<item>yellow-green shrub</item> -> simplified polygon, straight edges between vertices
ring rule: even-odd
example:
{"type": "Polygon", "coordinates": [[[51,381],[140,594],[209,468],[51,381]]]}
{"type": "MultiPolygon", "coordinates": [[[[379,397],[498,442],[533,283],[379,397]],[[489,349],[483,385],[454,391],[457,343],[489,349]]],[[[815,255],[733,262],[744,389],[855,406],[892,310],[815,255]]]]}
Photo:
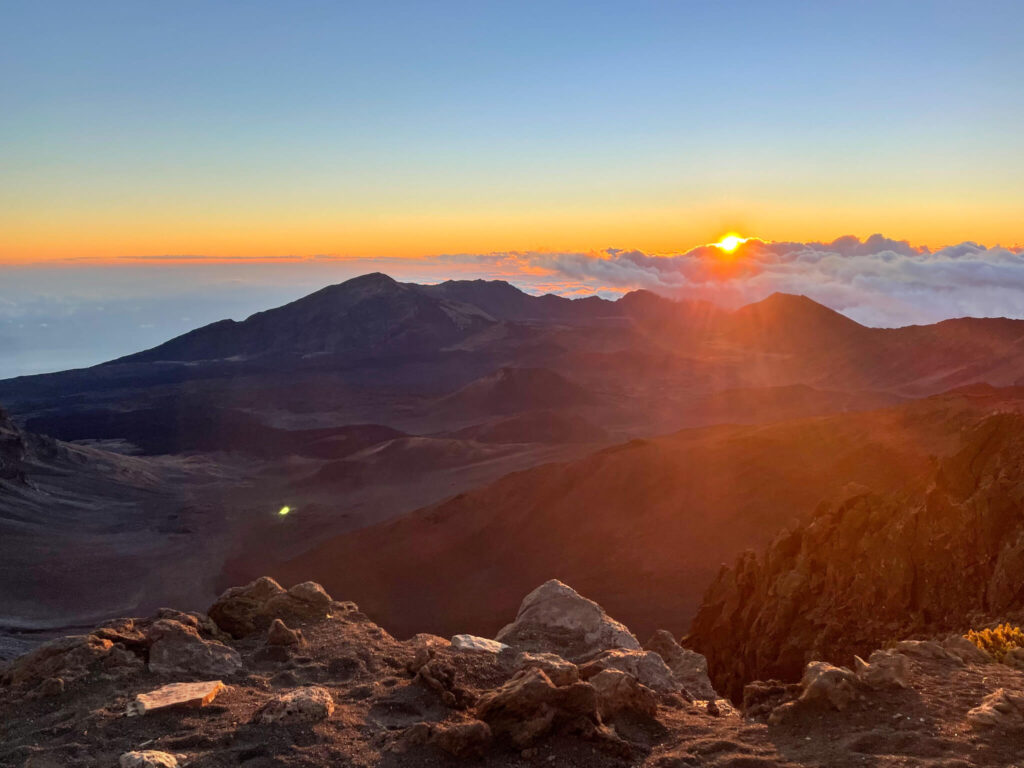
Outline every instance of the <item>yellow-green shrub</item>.
{"type": "Polygon", "coordinates": [[[979,648],[989,653],[998,661],[1002,661],[1008,651],[1015,648],[1024,648],[1024,631],[1019,627],[1005,623],[992,629],[983,629],[979,631],[970,630],[965,637],[979,648]]]}

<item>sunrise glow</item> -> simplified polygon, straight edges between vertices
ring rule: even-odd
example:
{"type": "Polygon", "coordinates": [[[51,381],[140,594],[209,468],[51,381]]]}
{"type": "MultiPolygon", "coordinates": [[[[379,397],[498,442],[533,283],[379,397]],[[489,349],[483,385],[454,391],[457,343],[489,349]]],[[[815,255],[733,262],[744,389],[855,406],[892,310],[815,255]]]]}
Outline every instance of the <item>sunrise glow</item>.
{"type": "Polygon", "coordinates": [[[720,239],[715,245],[718,248],[728,254],[732,254],[749,238],[744,238],[734,233],[729,233],[720,239]]]}

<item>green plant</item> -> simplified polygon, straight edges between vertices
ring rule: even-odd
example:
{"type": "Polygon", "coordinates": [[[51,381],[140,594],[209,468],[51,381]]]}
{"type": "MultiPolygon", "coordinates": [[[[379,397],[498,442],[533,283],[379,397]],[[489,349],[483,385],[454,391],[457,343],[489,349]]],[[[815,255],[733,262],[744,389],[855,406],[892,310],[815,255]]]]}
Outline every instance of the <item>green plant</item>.
{"type": "Polygon", "coordinates": [[[1008,623],[1004,623],[992,629],[971,630],[964,636],[980,649],[989,653],[998,661],[1002,661],[1008,651],[1015,648],[1024,648],[1024,630],[1017,626],[1013,626],[1008,623]]]}

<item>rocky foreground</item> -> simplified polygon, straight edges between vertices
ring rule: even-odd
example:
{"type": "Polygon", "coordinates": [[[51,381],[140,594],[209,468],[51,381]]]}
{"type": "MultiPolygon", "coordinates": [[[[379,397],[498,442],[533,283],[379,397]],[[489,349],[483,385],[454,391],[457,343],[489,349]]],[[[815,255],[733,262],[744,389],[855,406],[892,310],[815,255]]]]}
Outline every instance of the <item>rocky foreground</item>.
{"type": "Polygon", "coordinates": [[[857,661],[853,670],[815,661],[807,665],[801,682],[748,684],[739,711],[712,690],[703,656],[680,647],[668,632],[659,632],[643,647],[628,629],[562,583],[550,580],[525,598],[515,620],[491,639],[459,634],[450,640],[426,634],[397,641],[349,603],[335,601],[311,581],[285,590],[266,577],[225,593],[204,616],[163,609],[151,618],[113,620],[87,634],[51,641],[3,669],[0,690],[0,764],[38,768],[62,766],[435,766],[482,764],[500,766],[733,766],[1007,766],[1024,758],[1024,672],[1001,664],[959,636],[941,642],[906,641],[857,661]]]}

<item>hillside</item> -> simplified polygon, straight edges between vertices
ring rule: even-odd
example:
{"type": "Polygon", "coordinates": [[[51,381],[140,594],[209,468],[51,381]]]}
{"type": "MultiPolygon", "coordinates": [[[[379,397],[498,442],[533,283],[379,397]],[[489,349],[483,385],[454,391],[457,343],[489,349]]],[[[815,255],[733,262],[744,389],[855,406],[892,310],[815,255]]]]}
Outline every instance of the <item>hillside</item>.
{"type": "MultiPolygon", "coordinates": [[[[854,482],[887,492],[923,490],[935,470],[935,457],[953,453],[963,431],[997,409],[1021,409],[1021,392],[984,390],[960,392],[882,410],[751,427],[723,426],[684,431],[672,436],[620,445],[567,464],[554,464],[520,472],[385,525],[333,538],[275,570],[286,579],[313,578],[356,599],[399,636],[423,629],[447,634],[456,627],[485,634],[497,630],[495,612],[511,610],[517,595],[547,575],[578,585],[644,634],[662,625],[676,632],[685,632],[706,588],[722,565],[747,548],[765,546],[787,525],[809,518],[820,502],[854,482]],[[457,586],[462,597],[454,603],[445,597],[457,586]]],[[[239,558],[228,566],[224,582],[242,581],[267,564],[239,558]]]]}
{"type": "Polygon", "coordinates": [[[723,570],[709,587],[687,641],[708,656],[716,684],[734,696],[750,679],[772,677],[795,679],[811,656],[846,665],[893,637],[961,632],[999,618],[1024,617],[1024,440],[1024,418],[1015,412],[989,416],[963,433],[956,450],[939,464],[925,490],[907,489],[896,495],[868,487],[852,488],[821,507],[809,521],[780,533],[762,554],[744,553],[732,568],[723,570]]]}

